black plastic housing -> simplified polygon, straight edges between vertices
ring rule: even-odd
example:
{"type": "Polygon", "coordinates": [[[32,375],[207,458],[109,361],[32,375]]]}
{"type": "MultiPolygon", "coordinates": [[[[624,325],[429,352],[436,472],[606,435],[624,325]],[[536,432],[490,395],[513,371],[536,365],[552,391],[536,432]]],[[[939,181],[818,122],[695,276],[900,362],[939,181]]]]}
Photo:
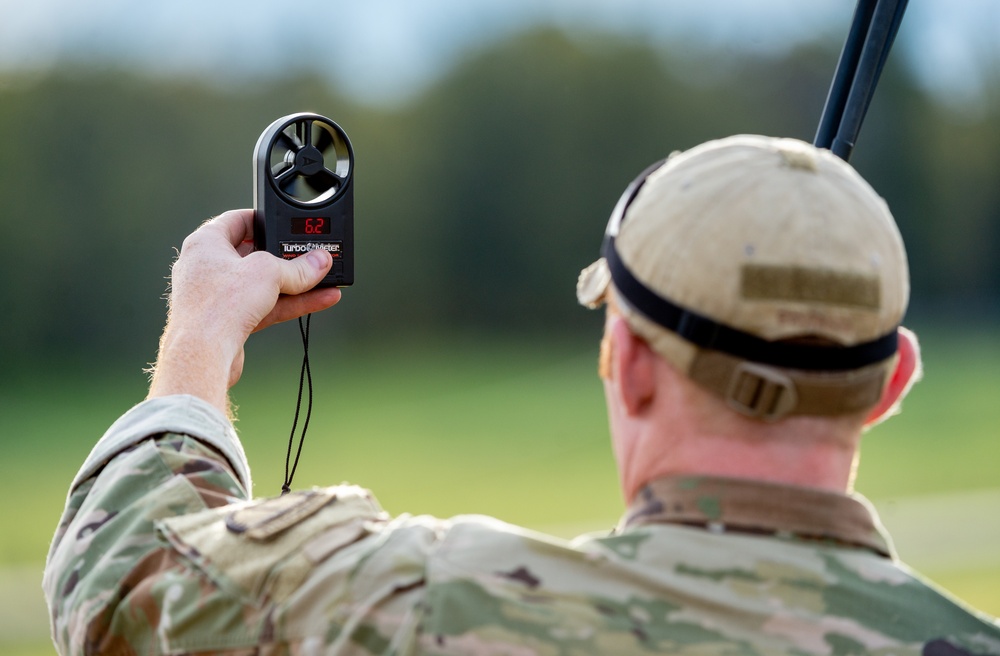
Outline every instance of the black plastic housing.
{"type": "Polygon", "coordinates": [[[354,207],[353,184],[354,153],[346,134],[336,123],[318,114],[298,113],[276,120],[261,134],[254,151],[253,183],[254,187],[254,245],[256,250],[270,252],[276,256],[291,259],[316,248],[328,250],[334,258],[332,269],[318,285],[344,287],[354,284],[354,207]],[[331,154],[337,160],[330,164],[331,154]]]}

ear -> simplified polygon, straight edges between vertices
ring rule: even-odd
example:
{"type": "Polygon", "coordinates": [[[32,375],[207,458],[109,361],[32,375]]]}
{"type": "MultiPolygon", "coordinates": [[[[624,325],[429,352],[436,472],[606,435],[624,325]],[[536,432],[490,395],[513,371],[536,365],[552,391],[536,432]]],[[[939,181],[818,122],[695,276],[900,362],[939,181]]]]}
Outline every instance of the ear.
{"type": "Polygon", "coordinates": [[[878,404],[872,409],[865,422],[865,426],[871,426],[884,420],[896,412],[903,399],[915,382],[919,380],[922,374],[922,365],[919,344],[915,333],[901,326],[898,330],[898,357],[896,366],[878,404]]]}
{"type": "Polygon", "coordinates": [[[610,330],[611,346],[609,355],[612,381],[619,400],[627,415],[634,416],[642,413],[655,396],[655,354],[644,340],[633,333],[623,317],[617,316],[611,320],[610,330]]]}

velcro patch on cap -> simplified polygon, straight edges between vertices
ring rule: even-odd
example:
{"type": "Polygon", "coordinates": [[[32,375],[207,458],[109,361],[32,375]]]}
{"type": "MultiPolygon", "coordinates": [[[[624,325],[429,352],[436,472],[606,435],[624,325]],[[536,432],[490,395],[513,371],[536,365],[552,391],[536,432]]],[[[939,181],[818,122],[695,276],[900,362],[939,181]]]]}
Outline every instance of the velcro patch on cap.
{"type": "Polygon", "coordinates": [[[741,293],[743,298],[753,300],[770,300],[815,303],[871,309],[879,309],[881,300],[879,281],[877,276],[843,272],[827,269],[794,266],[747,264],[741,269],[741,293]]]}

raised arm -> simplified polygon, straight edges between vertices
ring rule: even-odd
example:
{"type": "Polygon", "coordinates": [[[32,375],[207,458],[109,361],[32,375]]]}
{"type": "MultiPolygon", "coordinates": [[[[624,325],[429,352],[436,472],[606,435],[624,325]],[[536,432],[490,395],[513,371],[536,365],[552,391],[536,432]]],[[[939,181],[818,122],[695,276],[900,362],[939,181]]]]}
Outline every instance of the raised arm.
{"type": "Polygon", "coordinates": [[[242,372],[244,343],[251,333],[273,324],[325,309],[339,301],[342,292],[336,288],[312,289],[329,270],[332,261],[328,252],[317,250],[287,262],[264,252],[252,252],[252,210],[240,210],[225,213],[207,222],[186,239],[172,271],[168,321],[162,337],[148,397],[153,398],[182,393],[199,397],[225,412],[228,408],[228,389],[237,382],[242,372]]]}
{"type": "Polygon", "coordinates": [[[228,417],[228,389],[241,377],[244,345],[249,334],[274,323],[331,307],[341,298],[336,288],[311,289],[331,267],[330,255],[321,250],[287,262],[266,253],[251,253],[252,212],[244,210],[226,213],[206,223],[188,237],[173,268],[169,314],[147,400],[123,415],[98,442],[75,478],[47,560],[44,582],[56,645],[61,654],[94,654],[173,653],[178,634],[203,645],[257,634],[264,620],[252,614],[261,607],[204,575],[164,533],[159,521],[247,500],[251,491],[250,472],[240,443],[228,417]],[[193,612],[204,625],[178,629],[176,623],[193,612]],[[235,613],[245,624],[232,622],[235,613]]]}

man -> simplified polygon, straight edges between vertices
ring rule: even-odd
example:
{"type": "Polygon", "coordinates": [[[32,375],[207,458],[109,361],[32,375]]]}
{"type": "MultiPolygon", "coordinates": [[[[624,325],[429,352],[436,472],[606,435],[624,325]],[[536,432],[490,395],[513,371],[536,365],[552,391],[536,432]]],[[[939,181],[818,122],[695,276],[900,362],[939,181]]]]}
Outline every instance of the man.
{"type": "Polygon", "coordinates": [[[1000,627],[940,594],[898,564],[871,508],[850,492],[861,432],[896,408],[920,368],[914,335],[899,327],[908,298],[908,270],[899,233],[883,201],[845,162],[798,141],[742,136],[704,144],[653,167],[627,189],[609,223],[602,258],[582,273],[577,293],[585,305],[608,304],[599,365],[606,393],[613,446],[628,511],[614,533],[563,542],[485,518],[387,517],[365,490],[346,486],[296,492],[274,499],[248,501],[250,470],[229,420],[227,390],[241,375],[244,341],[254,329],[334,305],[341,295],[336,289],[310,290],[331,265],[323,250],[288,262],[248,250],[252,214],[233,211],[212,220],[187,239],[173,269],[169,316],[147,400],[124,415],[101,439],[77,475],[50,553],[44,583],[52,614],[54,638],[62,653],[157,654],[640,654],[1000,654],[1000,627]]]}

